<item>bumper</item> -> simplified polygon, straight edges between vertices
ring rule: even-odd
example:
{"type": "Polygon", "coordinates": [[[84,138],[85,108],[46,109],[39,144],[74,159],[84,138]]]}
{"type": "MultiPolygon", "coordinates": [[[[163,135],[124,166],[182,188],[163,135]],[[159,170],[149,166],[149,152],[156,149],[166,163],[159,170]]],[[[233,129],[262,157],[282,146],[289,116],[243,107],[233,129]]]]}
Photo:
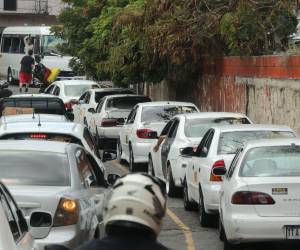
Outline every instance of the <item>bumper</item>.
{"type": "MultiPolygon", "coordinates": [[[[82,236],[77,227],[77,225],[70,225],[72,226],[55,227],[51,228],[51,230],[47,237],[42,239],[36,239],[35,241],[37,246],[39,250],[43,250],[45,246],[52,244],[55,244],[62,245],[70,249],[73,249],[77,247],[81,244],[83,243],[83,241],[82,236]]],[[[88,240],[90,239],[85,239],[88,240]]]]}
{"type": "Polygon", "coordinates": [[[97,126],[97,128],[98,134],[100,138],[112,138],[117,139],[119,138],[119,134],[122,127],[123,126],[115,127],[103,127],[97,126]]]}
{"type": "Polygon", "coordinates": [[[134,162],[137,163],[148,163],[148,154],[149,154],[152,143],[153,142],[137,142],[134,144],[132,144],[132,147],[134,155],[134,162]]]}
{"type": "Polygon", "coordinates": [[[238,243],[249,242],[279,241],[286,240],[285,229],[285,225],[300,225],[300,217],[261,217],[256,215],[246,214],[237,214],[224,219],[224,226],[227,238],[229,241],[238,243]]]}
{"type": "Polygon", "coordinates": [[[216,182],[216,183],[211,182],[210,184],[204,185],[201,186],[204,197],[206,212],[209,213],[219,213],[219,194],[221,187],[221,183],[216,182]]]}

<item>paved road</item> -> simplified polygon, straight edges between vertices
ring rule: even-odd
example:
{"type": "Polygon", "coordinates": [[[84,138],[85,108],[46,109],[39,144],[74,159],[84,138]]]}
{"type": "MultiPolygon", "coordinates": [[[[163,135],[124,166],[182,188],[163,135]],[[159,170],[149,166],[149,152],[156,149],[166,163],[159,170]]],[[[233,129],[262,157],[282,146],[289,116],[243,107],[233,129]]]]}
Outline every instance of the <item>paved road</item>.
{"type": "MultiPolygon", "coordinates": [[[[167,215],[164,220],[162,231],[158,240],[171,249],[178,250],[223,250],[223,244],[219,241],[217,225],[213,228],[202,228],[199,224],[197,212],[186,212],[183,207],[182,199],[178,199],[168,198],[168,208],[167,215]]],[[[258,244],[245,246],[242,250],[281,250],[285,249],[294,250],[300,250],[300,244],[292,245],[275,243],[271,244],[258,244]]],[[[120,175],[128,172],[128,166],[119,164],[115,161],[105,163],[108,173],[116,173],[120,175]]],[[[19,90],[17,86],[10,87],[14,94],[18,94],[19,90]]],[[[38,93],[38,88],[30,88],[29,93],[38,93]]]]}

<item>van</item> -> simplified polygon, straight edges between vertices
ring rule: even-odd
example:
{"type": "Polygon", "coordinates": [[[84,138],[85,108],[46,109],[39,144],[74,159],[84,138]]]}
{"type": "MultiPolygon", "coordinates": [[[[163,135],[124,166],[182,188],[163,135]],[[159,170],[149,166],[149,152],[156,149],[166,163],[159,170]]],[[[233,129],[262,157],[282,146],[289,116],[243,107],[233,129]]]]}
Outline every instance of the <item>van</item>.
{"type": "Polygon", "coordinates": [[[61,71],[57,78],[70,78],[74,77],[74,73],[69,66],[70,56],[63,55],[58,51],[57,46],[63,40],[54,36],[50,31],[50,27],[46,26],[16,26],[14,27],[8,27],[3,30],[1,38],[0,53],[0,75],[7,77],[7,81],[11,84],[19,79],[20,62],[25,53],[25,49],[24,38],[29,35],[32,37],[34,44],[33,49],[34,55],[40,55],[42,59],[42,63],[49,68],[60,68],[61,71]]]}

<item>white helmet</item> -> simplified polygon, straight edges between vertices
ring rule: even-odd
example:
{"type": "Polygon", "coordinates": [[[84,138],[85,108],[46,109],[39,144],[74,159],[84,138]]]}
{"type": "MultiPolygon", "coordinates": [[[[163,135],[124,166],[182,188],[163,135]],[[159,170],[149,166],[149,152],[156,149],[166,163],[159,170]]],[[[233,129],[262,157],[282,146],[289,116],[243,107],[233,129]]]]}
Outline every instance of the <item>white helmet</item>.
{"type": "Polygon", "coordinates": [[[134,228],[134,225],[140,225],[152,230],[157,235],[159,234],[163,217],[164,217],[166,209],[166,204],[165,183],[157,178],[143,173],[130,173],[118,179],[108,194],[104,203],[104,210],[103,214],[104,224],[106,228],[116,225],[122,225],[122,223],[134,228]]]}

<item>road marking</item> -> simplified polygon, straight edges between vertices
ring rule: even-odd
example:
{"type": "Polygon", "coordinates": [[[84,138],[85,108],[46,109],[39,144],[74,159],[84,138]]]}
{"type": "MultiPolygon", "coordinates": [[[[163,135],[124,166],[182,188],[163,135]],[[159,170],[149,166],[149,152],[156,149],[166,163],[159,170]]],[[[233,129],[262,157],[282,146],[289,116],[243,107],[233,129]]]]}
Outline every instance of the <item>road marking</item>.
{"type": "Polygon", "coordinates": [[[167,209],[167,215],[174,221],[184,234],[185,235],[186,245],[186,249],[189,250],[196,250],[193,238],[192,233],[189,227],[184,224],[178,217],[177,215],[168,208],[167,209]]]}
{"type": "MultiPolygon", "coordinates": [[[[184,224],[178,217],[175,213],[168,208],[167,207],[167,212],[166,210],[167,215],[171,218],[180,229],[183,233],[185,237],[186,243],[186,250],[195,250],[195,244],[193,239],[192,232],[189,227],[184,224]]],[[[115,160],[111,162],[121,170],[127,173],[129,172],[128,168],[125,167],[119,163],[115,160]]]]}

